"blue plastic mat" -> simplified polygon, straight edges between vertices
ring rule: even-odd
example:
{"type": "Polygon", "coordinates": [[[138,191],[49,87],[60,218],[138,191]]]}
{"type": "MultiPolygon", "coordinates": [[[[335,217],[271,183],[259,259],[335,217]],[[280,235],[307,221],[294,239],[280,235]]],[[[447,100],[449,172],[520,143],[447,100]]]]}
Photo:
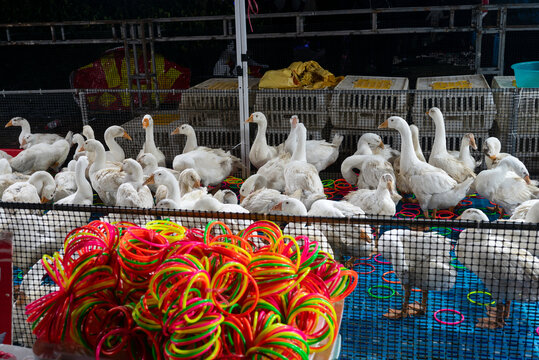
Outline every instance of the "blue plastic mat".
{"type": "MultiPolygon", "coordinates": [[[[429,292],[428,314],[399,320],[390,320],[383,317],[389,308],[401,308],[404,292],[400,284],[385,282],[382,278],[383,274],[393,270],[391,264],[380,264],[384,259],[380,257],[357,260],[353,270],[365,273],[371,272],[375,266],[373,273],[359,275],[359,282],[355,291],[347,298],[341,327],[342,343],[341,359],[491,359],[539,359],[539,335],[535,334],[539,323],[538,304],[513,303],[507,325],[504,329],[492,330],[481,329],[474,327],[477,320],[486,316],[486,307],[471,302],[466,298],[471,291],[487,291],[477,276],[460,265],[456,259],[452,261],[458,272],[456,284],[453,289],[447,292],[429,292]],[[434,312],[443,309],[453,309],[463,314],[465,320],[457,325],[444,325],[437,322],[433,317],[434,312]],[[396,291],[394,295],[385,299],[376,299],[368,294],[368,288],[381,285],[387,286],[396,291]]],[[[473,196],[466,198],[473,204],[455,208],[455,213],[459,214],[469,207],[484,208],[491,205],[488,200],[473,196]]],[[[461,320],[461,316],[450,312],[440,312],[437,317],[442,321],[455,322],[461,320]]],[[[456,242],[460,229],[440,228],[439,231],[456,242]]],[[[480,293],[470,294],[471,299],[479,303],[491,303],[490,296],[480,293]]],[[[391,290],[377,287],[370,290],[374,295],[387,296],[391,294],[391,290]]],[[[411,301],[420,300],[420,292],[412,292],[411,301]]],[[[385,276],[387,280],[398,281],[394,274],[390,273],[385,276]]],[[[487,212],[491,220],[497,219],[499,215],[487,212]]],[[[381,232],[389,230],[389,227],[382,227],[381,232]]]]}

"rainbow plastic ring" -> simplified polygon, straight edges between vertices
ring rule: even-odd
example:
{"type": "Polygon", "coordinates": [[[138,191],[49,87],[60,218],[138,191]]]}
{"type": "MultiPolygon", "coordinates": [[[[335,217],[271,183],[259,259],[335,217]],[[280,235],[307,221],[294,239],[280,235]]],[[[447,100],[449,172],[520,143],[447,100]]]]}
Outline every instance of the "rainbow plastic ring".
{"type": "Polygon", "coordinates": [[[387,275],[392,273],[396,273],[393,271],[388,271],[384,273],[383,272],[382,279],[382,280],[388,283],[395,284],[400,284],[401,282],[400,280],[398,281],[387,280],[385,277],[387,275]]]}
{"type": "Polygon", "coordinates": [[[464,315],[460,312],[456,310],[452,309],[441,309],[434,312],[433,316],[436,321],[442,324],[447,325],[457,325],[462,323],[465,319],[464,315]],[[437,315],[442,312],[450,312],[460,315],[461,319],[459,321],[453,322],[448,322],[438,319],[437,315]]]}
{"type": "Polygon", "coordinates": [[[454,217],[455,215],[456,214],[451,211],[447,210],[438,210],[437,213],[436,218],[446,220],[448,220],[454,217]]]}
{"type": "Polygon", "coordinates": [[[382,261],[378,260],[378,257],[382,256],[380,255],[382,254],[378,254],[374,256],[374,261],[380,264],[391,264],[391,262],[387,261],[382,261]]]}
{"type": "Polygon", "coordinates": [[[469,206],[473,205],[472,201],[470,200],[464,199],[459,202],[458,206],[469,206]]]}
{"type": "Polygon", "coordinates": [[[334,182],[334,180],[328,179],[324,180],[322,180],[322,183],[325,188],[328,187],[329,187],[333,186],[334,182]]]}
{"type": "Polygon", "coordinates": [[[495,304],[495,300],[491,300],[493,301],[489,303],[480,303],[476,301],[471,299],[471,295],[476,294],[481,294],[488,295],[492,297],[492,294],[488,292],[484,291],[473,291],[467,294],[467,299],[473,304],[479,305],[480,306],[484,306],[491,305],[495,304]]]}
{"type": "Polygon", "coordinates": [[[373,273],[376,269],[374,265],[367,263],[360,262],[353,265],[354,267],[357,266],[362,266],[360,265],[366,266],[370,266],[372,269],[370,271],[366,272],[356,272],[359,274],[365,275],[373,273]]]}
{"type": "Polygon", "coordinates": [[[359,258],[359,260],[363,261],[367,261],[372,259],[372,255],[371,255],[367,258],[359,258]]]}
{"type": "Polygon", "coordinates": [[[447,236],[451,234],[452,232],[451,228],[443,227],[432,227],[431,226],[430,231],[434,231],[438,232],[439,235],[443,236],[447,236]],[[441,231],[442,229],[443,231],[443,232],[441,231]]]}
{"type": "Polygon", "coordinates": [[[388,286],[384,285],[377,285],[375,286],[369,287],[367,291],[370,296],[374,298],[381,299],[386,299],[391,297],[395,294],[395,290],[392,288],[388,286]],[[376,288],[381,288],[390,290],[390,294],[388,295],[383,296],[381,295],[374,295],[371,290],[376,288]]]}
{"type": "Polygon", "coordinates": [[[462,265],[453,264],[453,261],[458,259],[455,257],[453,257],[450,262],[450,265],[457,269],[466,269],[466,267],[462,265]]]}
{"type": "Polygon", "coordinates": [[[407,211],[401,211],[397,213],[394,215],[401,218],[416,218],[419,214],[414,213],[407,211]]]}

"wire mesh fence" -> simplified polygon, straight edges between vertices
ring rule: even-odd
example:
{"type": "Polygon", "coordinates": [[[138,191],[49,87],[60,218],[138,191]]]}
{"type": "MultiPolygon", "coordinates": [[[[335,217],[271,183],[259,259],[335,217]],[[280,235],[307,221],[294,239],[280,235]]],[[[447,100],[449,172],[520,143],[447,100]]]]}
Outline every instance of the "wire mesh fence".
{"type": "MultiPolygon", "coordinates": [[[[121,294],[127,291],[123,274],[130,256],[137,253],[127,245],[142,246],[131,242],[143,235],[128,231],[135,224],[157,232],[167,239],[167,255],[157,262],[162,263],[167,256],[173,259],[174,248],[199,256],[197,246],[234,245],[232,233],[242,235],[241,230],[251,228],[249,249],[243,252],[252,266],[262,247],[272,243],[268,228],[295,238],[301,252],[301,263],[307,263],[327,252],[346,267],[357,272],[357,284],[347,283],[350,290],[338,319],[340,338],[340,359],[414,359],[537,358],[537,329],[539,323],[536,302],[539,291],[537,276],[539,261],[536,256],[537,225],[520,222],[478,222],[470,220],[496,218],[494,213],[484,209],[480,217],[466,216],[468,207],[485,208],[487,200],[472,195],[460,203],[451,219],[418,219],[402,218],[418,212],[417,205],[407,204],[400,208],[397,218],[369,216],[335,218],[273,214],[250,214],[182,211],[162,209],[133,209],[113,207],[24,204],[5,204],[1,216],[2,230],[13,232],[14,274],[14,299],[13,312],[14,342],[30,347],[35,340],[24,307],[46,294],[68,291],[67,282],[60,287],[54,271],[54,257],[43,259],[49,267],[48,273],[39,262],[42,255],[59,251],[66,264],[63,270],[68,275],[68,262],[85,256],[88,251],[97,249],[96,259],[119,258],[103,262],[118,272],[119,280],[113,288],[115,305],[132,301],[134,307],[142,293],[127,301],[121,294]],[[98,220],[116,223],[122,234],[115,235],[98,220]],[[223,222],[210,228],[206,225],[213,219],[223,222]],[[97,242],[96,227],[101,229],[102,243],[97,242]],[[116,244],[110,248],[104,248],[105,238],[116,244]],[[87,223],[91,225],[78,232],[70,231],[87,223]],[[456,214],[461,214],[465,220],[455,220],[456,214]],[[189,251],[180,244],[189,244],[189,251]]],[[[110,294],[105,290],[101,293],[70,300],[72,307],[64,329],[66,338],[81,336],[93,345],[94,340],[76,311],[95,295],[101,302],[110,294]]],[[[302,265],[292,274],[302,287],[320,275],[318,265],[302,265]],[[305,268],[310,267],[312,277],[305,274],[305,268]]],[[[240,261],[224,250],[214,247],[207,255],[223,256],[231,261],[240,261]]],[[[136,257],[135,266],[148,265],[140,257],[136,257]]],[[[159,340],[159,331],[154,329],[149,334],[159,340]]],[[[156,255],[147,248],[146,255],[156,255]]],[[[257,269],[249,268],[254,277],[257,269]]],[[[41,321],[52,321],[44,316],[41,321]]]]}

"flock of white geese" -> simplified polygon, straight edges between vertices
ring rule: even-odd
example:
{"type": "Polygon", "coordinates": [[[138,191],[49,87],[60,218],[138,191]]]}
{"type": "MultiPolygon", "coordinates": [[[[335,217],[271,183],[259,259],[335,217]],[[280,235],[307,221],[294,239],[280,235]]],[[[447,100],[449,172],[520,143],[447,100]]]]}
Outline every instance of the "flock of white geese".
{"type": "MultiPolygon", "coordinates": [[[[435,141],[428,160],[424,157],[420,144],[419,129],[397,116],[390,117],[378,127],[397,130],[402,139],[400,152],[384,145],[379,135],[367,132],[359,139],[356,152],[341,163],[342,176],[351,184],[359,188],[340,201],[327,200],[319,173],[337,160],[343,136],[336,135],[331,143],[323,140],[307,140],[307,130],[297,116],[292,116],[290,133],[284,144],[270,145],[266,141],[267,119],[263,113],[255,112],[245,121],[257,124],[258,130],[248,158],[258,171],[242,183],[239,200],[231,190],[220,190],[212,195],[206,186],[219,184],[242,166],[240,160],[224,150],[199,146],[194,129],[188,124],[180,125],[171,134],[187,136],[183,152],[173,159],[171,168],[167,168],[165,156],[154,141],[153,118],[149,115],[144,115],[145,142],[136,159],[125,158],[125,152],[115,139],[121,137],[132,140],[121,126],[110,126],[104,133],[105,146],[96,139],[90,126],[84,126],[82,134],[68,134],[65,138],[54,134],[32,134],[28,121],[19,117],[11,119],[6,126],[21,126],[19,142],[24,150],[15,157],[0,153],[0,190],[3,202],[26,202],[33,203],[53,201],[58,204],[92,205],[94,190],[105,205],[190,210],[337,217],[362,217],[366,214],[394,216],[402,194],[413,193],[427,218],[430,210],[453,208],[469,193],[475,192],[497,204],[512,216],[511,220],[539,222],[539,189],[530,178],[528,170],[519,159],[501,152],[501,142],[493,137],[486,139],[482,148],[486,169],[476,174],[475,170],[482,163],[471,155],[470,148],[477,149],[473,134],[465,134],[458,151],[447,151],[443,113],[437,108],[431,108],[428,113],[436,125],[435,141]],[[78,146],[74,156],[66,168],[61,168],[74,144],[78,146]],[[60,170],[54,178],[46,171],[50,168],[60,170]]],[[[399,310],[391,309],[385,316],[393,319],[426,313],[428,290],[448,290],[455,283],[456,273],[449,265],[449,244],[447,239],[434,233],[400,229],[387,230],[374,245],[371,226],[289,223],[289,229],[316,238],[328,252],[337,245],[342,255],[367,256],[376,250],[391,262],[405,289],[403,308],[399,310]],[[408,304],[411,287],[423,289],[422,303],[408,304]]],[[[459,260],[478,275],[496,298],[497,308],[477,325],[484,327],[502,327],[508,314],[510,300],[535,301],[539,293],[539,262],[529,244],[516,241],[517,235],[501,239],[485,231],[462,231],[457,253],[459,260]],[[515,269],[501,273],[497,261],[510,264],[515,269]],[[494,272],[499,282],[488,282],[494,272]],[[499,252],[490,250],[493,245],[499,252]]],[[[18,235],[25,231],[38,241],[18,255],[15,248],[15,265],[27,270],[44,253],[56,251],[68,230],[81,225],[73,223],[75,219],[48,221],[59,215],[52,211],[44,215],[32,213],[10,214],[6,208],[1,228],[15,231],[15,247],[18,235]],[[21,229],[19,216],[25,216],[28,223],[35,224],[21,229]],[[43,228],[42,223],[54,224],[54,229],[43,228]],[[29,256],[33,245],[37,256],[29,256]]],[[[464,219],[488,220],[470,211],[463,214],[464,219]]],[[[527,232],[527,241],[535,240],[538,234],[527,232]]]]}

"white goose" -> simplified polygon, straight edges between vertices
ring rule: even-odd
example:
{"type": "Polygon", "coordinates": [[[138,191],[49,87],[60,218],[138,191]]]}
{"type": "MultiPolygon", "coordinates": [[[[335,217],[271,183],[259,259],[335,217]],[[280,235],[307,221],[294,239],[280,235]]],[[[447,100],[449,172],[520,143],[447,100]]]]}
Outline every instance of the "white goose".
{"type": "Polygon", "coordinates": [[[288,194],[292,194],[299,190],[302,191],[301,198],[305,199],[309,197],[313,194],[319,194],[324,195],[324,188],[315,166],[306,162],[306,130],[304,124],[298,124],[296,131],[298,143],[289,163],[284,167],[285,187],[285,192],[288,194]]]}
{"type": "Polygon", "coordinates": [[[360,189],[350,193],[345,196],[345,199],[352,204],[357,206],[364,210],[366,214],[395,216],[396,210],[396,206],[391,196],[393,189],[393,176],[388,173],[381,176],[377,190],[360,189]]]}
{"type": "Polygon", "coordinates": [[[154,184],[158,186],[162,186],[166,187],[166,198],[156,203],[158,208],[161,204],[165,204],[161,202],[167,199],[167,208],[180,209],[181,197],[180,187],[178,181],[172,173],[163,168],[158,168],[144,181],[143,185],[147,185],[154,184]]]}
{"type": "Polygon", "coordinates": [[[237,196],[232,190],[228,189],[220,189],[212,196],[219,201],[224,204],[233,204],[237,205],[238,203],[238,198],[237,196]]]}
{"type": "Polygon", "coordinates": [[[77,161],[75,167],[75,178],[76,190],[73,194],[56,201],[57,204],[65,204],[88,205],[93,205],[93,192],[90,184],[86,178],[85,174],[88,166],[89,162],[86,156],[81,156],[77,161]]]}
{"type": "MultiPolygon", "coordinates": [[[[335,134],[331,144],[324,140],[310,140],[306,141],[306,158],[307,162],[314,165],[319,172],[325,169],[331,165],[337,160],[339,153],[339,148],[344,138],[343,135],[335,134]]],[[[285,142],[285,148],[288,153],[293,154],[297,144],[297,137],[296,132],[298,121],[299,121],[297,115],[293,115],[291,118],[291,130],[289,135],[285,142]]]]}
{"type": "Polygon", "coordinates": [[[187,153],[178,155],[174,158],[173,165],[173,169],[179,172],[190,168],[195,170],[200,176],[204,186],[220,184],[229,175],[242,167],[241,160],[231,154],[220,149],[212,149],[204,147],[200,147],[187,153]]]}
{"type": "Polygon", "coordinates": [[[80,150],[80,149],[83,145],[85,140],[83,136],[83,135],[77,133],[73,135],[72,141],[72,145],[77,144],[75,152],[73,156],[74,161],[75,160],[77,160],[82,156],[86,156],[85,152],[78,151],[80,150]]]}
{"type": "Polygon", "coordinates": [[[124,138],[128,140],[132,140],[128,133],[121,127],[116,125],[108,127],[104,134],[104,139],[107,146],[109,150],[106,153],[106,160],[113,162],[122,162],[125,158],[125,153],[121,146],[116,142],[115,138],[120,137],[124,138]]]}
{"type": "Polygon", "coordinates": [[[451,244],[450,240],[433,232],[418,232],[411,230],[398,228],[384,232],[380,237],[378,243],[378,249],[383,258],[391,262],[395,274],[400,280],[405,293],[401,309],[390,309],[384,316],[390,319],[399,319],[416,315],[423,315],[427,312],[428,291],[448,291],[455,285],[457,272],[450,264],[451,259],[449,255],[451,244]],[[421,288],[422,296],[421,304],[417,303],[410,305],[409,300],[412,288],[421,288]]]}
{"type": "Polygon", "coordinates": [[[111,167],[111,165],[106,162],[106,158],[104,146],[97,140],[90,139],[85,141],[84,145],[81,150],[94,154],[95,160],[90,167],[89,173],[92,186],[106,206],[107,205],[112,206],[116,205],[116,196],[119,186],[123,183],[125,174],[118,167],[111,167]]]}
{"type": "Polygon", "coordinates": [[[357,149],[354,155],[373,155],[371,154],[382,156],[387,162],[393,163],[394,161],[400,154],[398,151],[394,150],[389,146],[384,144],[381,138],[378,134],[372,133],[364,133],[359,139],[357,145],[357,149]]]}
{"type": "Polygon", "coordinates": [[[276,157],[270,160],[258,169],[257,173],[267,179],[267,186],[268,188],[276,190],[280,192],[284,192],[286,183],[284,174],[284,170],[287,165],[291,159],[291,154],[285,151],[280,154],[276,157]]]}
{"type": "Polygon", "coordinates": [[[271,209],[286,197],[276,190],[267,188],[267,179],[262,175],[258,174],[254,174],[244,181],[244,182],[240,188],[240,204],[252,213],[257,213],[268,214],[272,213],[271,209]]]}
{"type": "Polygon", "coordinates": [[[388,173],[392,174],[394,176],[393,166],[381,156],[372,154],[374,155],[352,155],[345,159],[341,164],[341,172],[345,180],[352,185],[354,185],[361,189],[376,189],[380,179],[383,174],[388,173]],[[355,171],[354,169],[359,169],[359,176],[355,171]]]}
{"type": "Polygon", "coordinates": [[[165,166],[165,156],[159,149],[156,145],[154,139],[154,127],[153,118],[148,114],[143,117],[142,124],[145,131],[145,142],[142,149],[138,154],[137,158],[144,153],[152,153],[158,161],[158,166],[165,166]]]}
{"type": "Polygon", "coordinates": [[[145,208],[151,208],[154,206],[154,202],[152,194],[148,186],[143,185],[144,180],[142,167],[138,162],[133,159],[125,159],[122,163],[122,171],[126,174],[122,183],[118,188],[116,196],[116,206],[136,207],[145,208]]]}
{"type": "MultiPolygon", "coordinates": [[[[529,200],[522,203],[514,209],[513,213],[509,220],[517,221],[518,220],[526,220],[529,212],[530,214],[530,209],[539,203],[539,199],[531,199],[533,200],[529,200]]],[[[526,221],[530,221],[532,220],[528,220],[526,221]]]]}
{"type": "Polygon", "coordinates": [[[466,133],[461,140],[460,151],[448,151],[450,155],[456,158],[465,163],[467,167],[473,171],[475,170],[475,168],[481,165],[482,161],[476,161],[473,157],[470,152],[470,146],[475,150],[477,150],[477,147],[473,133],[466,133]]]}
{"type": "Polygon", "coordinates": [[[10,165],[8,159],[0,159],[0,197],[5,190],[11,185],[17,182],[24,182],[28,180],[30,176],[25,174],[17,173],[13,173],[10,165]]]}
{"type": "MultiPolygon", "coordinates": [[[[52,144],[44,143],[39,143],[21,152],[15,157],[10,160],[10,164],[13,170],[19,172],[26,174],[30,174],[36,171],[47,170],[48,168],[59,169],[66,159],[69,153],[70,145],[65,139],[61,138],[61,139],[52,144]]],[[[28,137],[35,136],[31,134],[28,134],[23,141],[28,137]]]]}
{"type": "MultiPolygon", "coordinates": [[[[207,188],[201,188],[200,177],[193,169],[186,169],[180,174],[179,183],[170,172],[162,169],[158,169],[143,183],[146,185],[154,183],[157,185],[164,185],[167,189],[167,195],[166,199],[175,209],[192,210],[194,209],[194,204],[199,200],[205,197],[210,197],[207,192],[207,188]]],[[[157,203],[159,208],[161,201],[157,203]]]]}
{"type": "Polygon", "coordinates": [[[491,169],[497,166],[497,165],[501,160],[511,155],[507,153],[501,153],[501,142],[495,137],[490,137],[485,140],[483,145],[482,150],[485,156],[485,162],[487,169],[491,169]]]}
{"type": "Polygon", "coordinates": [[[56,185],[56,192],[54,198],[55,203],[61,199],[62,199],[75,193],[77,189],[76,178],[76,160],[71,160],[69,163],[67,168],[62,169],[62,171],[56,174],[54,178],[56,185]]]}
{"type": "Polygon", "coordinates": [[[27,182],[18,182],[11,185],[2,193],[2,202],[42,203],[50,201],[53,198],[56,187],[54,179],[50,174],[44,171],[38,171],[31,175],[27,182]]]}
{"type": "MultiPolygon", "coordinates": [[[[400,156],[395,159],[393,163],[394,171],[396,179],[396,186],[398,190],[402,193],[407,194],[411,194],[412,192],[411,186],[407,180],[406,176],[403,176],[400,168],[400,156]]],[[[423,162],[427,162],[425,158],[422,151],[419,140],[419,128],[413,124],[409,126],[412,135],[412,139],[414,151],[418,159],[423,162]]]]}
{"type": "Polygon", "coordinates": [[[516,207],[525,201],[537,198],[539,195],[539,188],[531,184],[528,171],[522,162],[513,156],[508,156],[501,160],[497,167],[480,172],[475,180],[474,185],[476,191],[482,196],[503,207],[510,216],[516,207]]]}
{"type": "Polygon", "coordinates": [[[459,184],[441,169],[419,160],[414,152],[410,128],[404,119],[397,116],[392,116],[379,126],[381,128],[392,128],[398,130],[401,136],[402,142],[400,166],[402,174],[407,178],[418,201],[426,217],[428,217],[428,209],[441,209],[456,206],[461,199],[464,198],[474,179],[471,177],[464,182],[459,184]]]}
{"type": "Polygon", "coordinates": [[[446,145],[446,136],[444,118],[439,108],[434,107],[429,110],[428,114],[433,120],[435,124],[435,137],[428,163],[432,165],[444,170],[446,173],[458,182],[461,183],[470,177],[475,177],[473,170],[467,166],[465,162],[455,158],[448,153],[446,145]]]}
{"type": "MultiPolygon", "coordinates": [[[[496,236],[490,233],[488,229],[482,229],[468,228],[460,233],[458,243],[455,250],[458,260],[469,270],[479,277],[486,287],[496,304],[495,311],[489,313],[488,317],[480,319],[475,326],[482,328],[495,329],[504,327],[510,314],[511,301],[528,302],[539,302],[539,259],[531,253],[500,236],[496,236]]],[[[469,209],[461,214],[460,218],[479,221],[487,221],[486,216],[469,209]]]]}
{"type": "Polygon", "coordinates": [[[182,125],[176,128],[171,134],[172,135],[177,135],[181,134],[186,136],[186,140],[183,151],[184,154],[189,152],[198,148],[198,144],[196,134],[192,126],[191,126],[187,124],[182,124],[182,125]]]}
{"type": "MultiPolygon", "coordinates": [[[[168,171],[173,174],[176,179],[178,179],[180,173],[172,169],[162,167],[158,167],[157,160],[153,154],[149,153],[144,153],[136,159],[142,165],[143,171],[144,180],[148,179],[158,168],[168,171]]],[[[165,185],[157,186],[153,184],[148,185],[150,189],[155,195],[155,199],[156,205],[160,201],[166,198],[167,191],[165,185]]]]}
{"type": "MultiPolygon", "coordinates": [[[[27,146],[23,144],[23,139],[26,135],[31,134],[31,128],[29,122],[25,119],[21,117],[13,117],[4,127],[19,126],[21,127],[21,132],[19,136],[19,143],[22,148],[26,150],[27,146]]],[[[39,134],[33,134],[34,136],[33,138],[34,140],[31,145],[39,143],[43,143],[52,144],[57,141],[64,138],[56,134],[41,133],[39,134]]]]}
{"type": "Polygon", "coordinates": [[[259,168],[272,159],[278,156],[283,150],[284,145],[274,146],[269,146],[266,139],[267,119],[263,113],[259,112],[255,112],[245,121],[249,123],[254,121],[258,126],[257,133],[250,150],[249,157],[250,162],[257,168],[259,168]]]}
{"type": "MultiPolygon", "coordinates": [[[[85,140],[91,139],[95,139],[95,136],[93,128],[89,125],[84,125],[83,128],[82,135],[87,139],[85,140]]],[[[88,157],[89,162],[90,166],[94,161],[94,153],[88,153],[84,155],[88,157]]]]}

